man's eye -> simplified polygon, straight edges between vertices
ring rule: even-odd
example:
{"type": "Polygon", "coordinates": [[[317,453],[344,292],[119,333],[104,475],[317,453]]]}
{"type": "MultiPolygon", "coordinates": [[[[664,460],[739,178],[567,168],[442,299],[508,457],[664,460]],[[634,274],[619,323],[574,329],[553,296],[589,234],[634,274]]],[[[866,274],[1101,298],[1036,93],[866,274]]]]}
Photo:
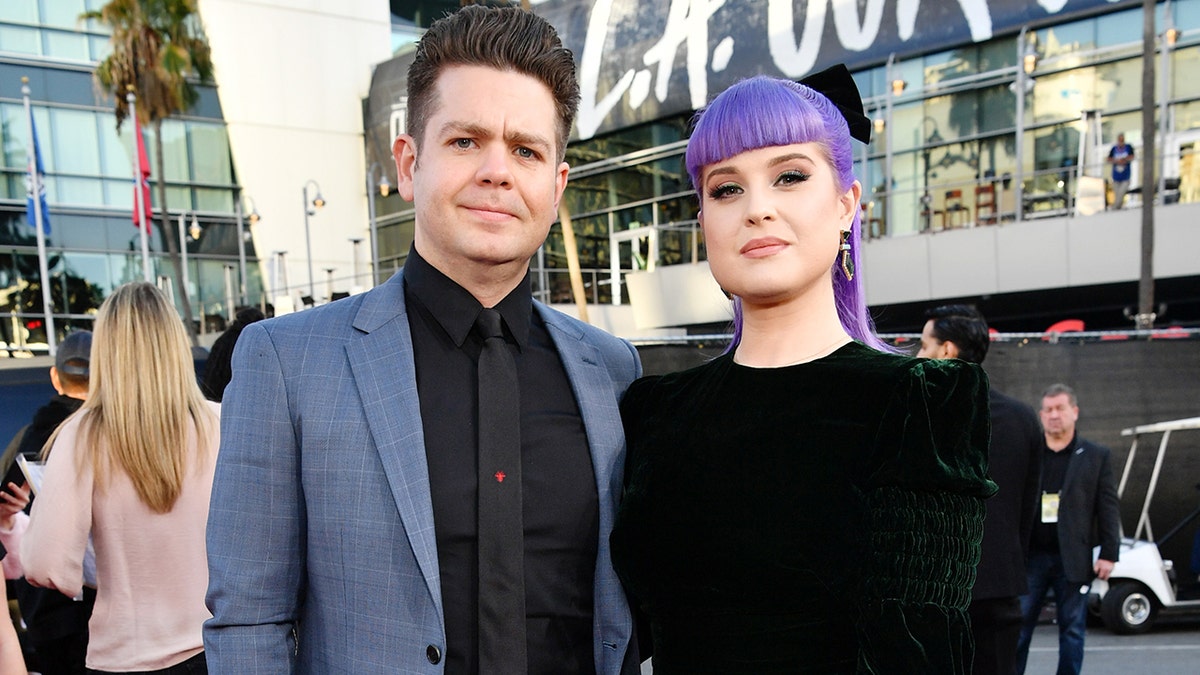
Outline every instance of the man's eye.
{"type": "Polygon", "coordinates": [[[454,143],[455,147],[462,149],[467,149],[471,147],[472,143],[470,139],[465,138],[455,139],[454,143]]]}

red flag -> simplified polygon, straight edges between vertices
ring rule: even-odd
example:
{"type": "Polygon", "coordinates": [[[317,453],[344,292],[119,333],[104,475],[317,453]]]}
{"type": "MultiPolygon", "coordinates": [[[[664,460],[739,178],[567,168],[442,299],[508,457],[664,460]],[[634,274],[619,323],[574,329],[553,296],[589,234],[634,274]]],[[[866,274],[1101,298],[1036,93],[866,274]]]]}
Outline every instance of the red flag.
{"type": "Polygon", "coordinates": [[[137,210],[137,191],[139,184],[142,191],[142,204],[145,220],[145,226],[147,234],[151,233],[152,212],[151,203],[151,194],[149,182],[150,174],[150,165],[148,160],[140,124],[135,117],[134,123],[137,146],[137,165],[135,181],[134,207],[132,218],[134,226],[138,226],[140,219],[137,210]]]}

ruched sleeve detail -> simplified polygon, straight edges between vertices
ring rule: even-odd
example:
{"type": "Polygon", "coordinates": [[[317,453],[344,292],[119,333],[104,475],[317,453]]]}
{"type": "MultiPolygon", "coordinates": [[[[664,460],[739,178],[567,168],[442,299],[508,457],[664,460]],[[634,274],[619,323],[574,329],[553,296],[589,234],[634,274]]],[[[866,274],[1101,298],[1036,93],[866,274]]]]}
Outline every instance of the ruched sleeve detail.
{"type": "Polygon", "coordinates": [[[973,651],[966,611],[978,561],[984,514],[983,500],[977,497],[943,492],[915,491],[891,486],[874,489],[868,497],[869,558],[863,585],[858,626],[860,644],[859,673],[969,673],[973,651]]]}

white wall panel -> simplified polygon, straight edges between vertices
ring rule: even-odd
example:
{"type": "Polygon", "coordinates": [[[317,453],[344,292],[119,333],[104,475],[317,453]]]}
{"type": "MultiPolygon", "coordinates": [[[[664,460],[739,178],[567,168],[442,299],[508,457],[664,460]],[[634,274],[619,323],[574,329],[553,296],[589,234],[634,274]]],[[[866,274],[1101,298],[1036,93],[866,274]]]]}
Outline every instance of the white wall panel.
{"type": "Polygon", "coordinates": [[[929,299],[931,295],[930,262],[927,236],[915,235],[909,236],[875,240],[864,247],[862,258],[864,281],[868,304],[874,305],[889,304],[929,299]]]}
{"type": "MultiPolygon", "coordinates": [[[[200,0],[200,10],[212,48],[218,89],[238,179],[264,219],[253,229],[259,259],[267,260],[273,250],[287,250],[289,284],[307,294],[308,264],[303,223],[302,188],[310,178],[318,182],[327,205],[310,218],[316,296],[326,296],[325,268],[336,268],[334,291],[347,291],[353,284],[353,237],[367,239],[368,225],[363,148],[361,100],[368,94],[372,66],[390,57],[390,19],[388,3],[378,0],[200,0]]],[[[360,247],[360,274],[366,279],[370,256],[366,240],[360,247]]],[[[263,281],[270,283],[266,264],[263,281]]]]}
{"type": "Polygon", "coordinates": [[[931,292],[934,297],[949,297],[993,293],[997,287],[996,228],[975,227],[941,232],[928,237],[931,260],[939,262],[930,268],[931,292]]]}
{"type": "Polygon", "coordinates": [[[997,281],[995,292],[1002,293],[1026,291],[1031,289],[1061,287],[1068,284],[1067,251],[1067,230],[1064,219],[1054,219],[1007,223],[996,227],[997,281]]]}
{"type": "MultiPolygon", "coordinates": [[[[877,305],[937,300],[959,296],[1017,292],[1138,280],[1140,272],[1140,246],[1141,214],[1136,208],[1075,218],[1051,218],[984,227],[878,240],[867,243],[863,255],[868,304],[877,305]]],[[[1155,276],[1159,278],[1200,275],[1200,204],[1178,204],[1156,208],[1155,276]]]]}

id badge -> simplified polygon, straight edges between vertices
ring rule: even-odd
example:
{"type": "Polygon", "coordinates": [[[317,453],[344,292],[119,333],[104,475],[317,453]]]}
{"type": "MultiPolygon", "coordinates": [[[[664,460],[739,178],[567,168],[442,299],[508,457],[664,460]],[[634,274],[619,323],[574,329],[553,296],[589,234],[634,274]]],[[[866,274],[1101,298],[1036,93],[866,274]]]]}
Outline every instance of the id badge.
{"type": "Polygon", "coordinates": [[[1060,493],[1043,493],[1041,499],[1041,523],[1057,523],[1058,517],[1060,493]]]}

